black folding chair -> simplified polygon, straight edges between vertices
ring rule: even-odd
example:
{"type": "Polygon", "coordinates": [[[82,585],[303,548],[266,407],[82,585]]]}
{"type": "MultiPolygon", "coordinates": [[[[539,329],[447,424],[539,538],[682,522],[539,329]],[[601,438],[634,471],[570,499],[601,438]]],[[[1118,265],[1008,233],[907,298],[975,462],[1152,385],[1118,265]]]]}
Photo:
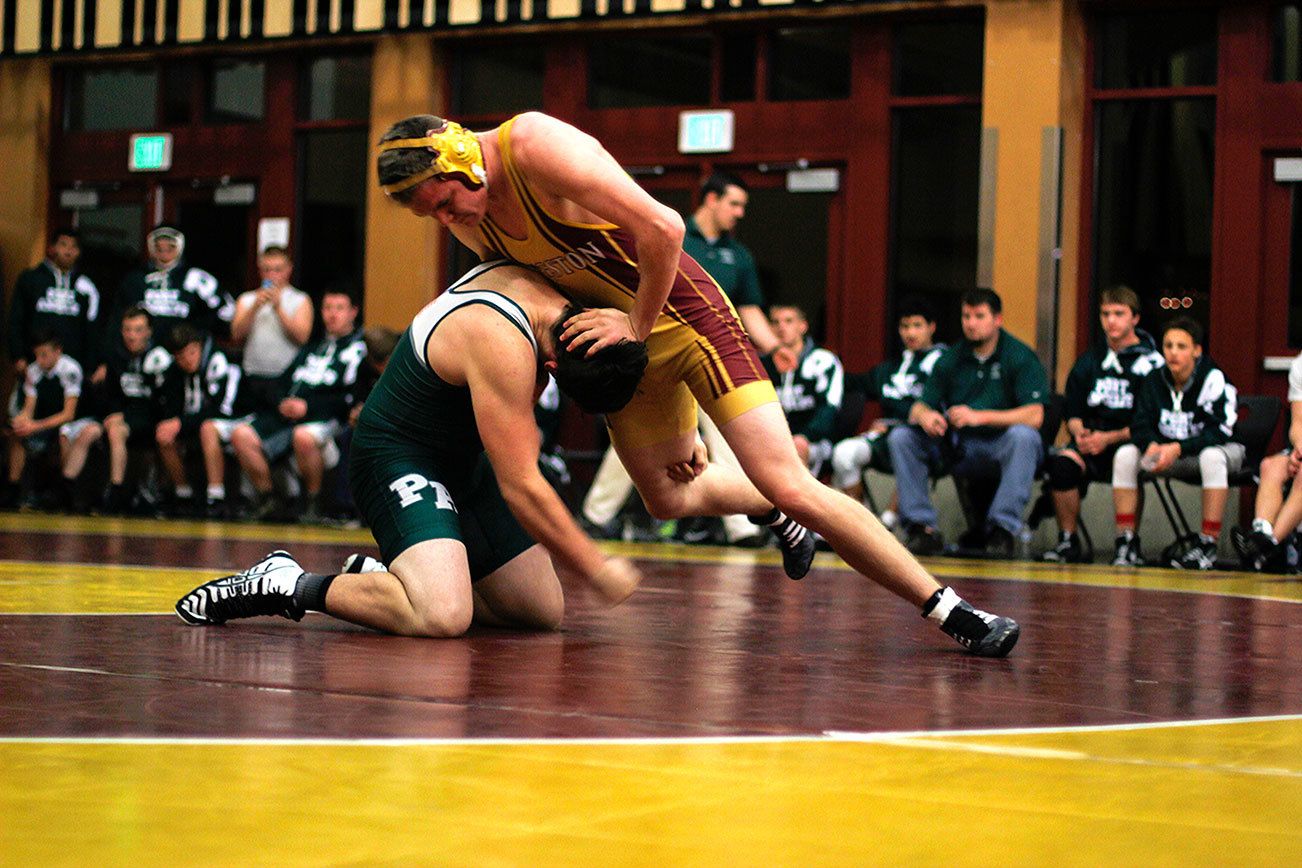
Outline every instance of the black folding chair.
{"type": "MultiPolygon", "coordinates": [[[[1265,395],[1239,395],[1237,405],[1238,417],[1230,440],[1245,446],[1245,457],[1241,469],[1229,476],[1228,484],[1231,489],[1257,483],[1260,464],[1278,426],[1283,406],[1278,397],[1265,395]]],[[[1148,472],[1141,472],[1139,479],[1141,488],[1146,483],[1152,483],[1176,540],[1163,550],[1161,559],[1164,564],[1182,555],[1199,538],[1176,499],[1172,483],[1178,481],[1197,486],[1201,485],[1200,475],[1195,471],[1187,474],[1158,476],[1148,472]]]]}

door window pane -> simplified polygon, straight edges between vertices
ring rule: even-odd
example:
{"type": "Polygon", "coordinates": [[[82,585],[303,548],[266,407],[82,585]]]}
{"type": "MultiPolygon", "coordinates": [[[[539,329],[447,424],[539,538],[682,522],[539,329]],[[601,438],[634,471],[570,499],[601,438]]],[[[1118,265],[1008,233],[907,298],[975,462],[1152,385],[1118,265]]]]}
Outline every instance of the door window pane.
{"type": "Polygon", "coordinates": [[[154,66],[72,68],[67,71],[65,81],[65,129],[72,131],[87,130],[149,129],[155,125],[157,115],[158,71],[154,66]]]}
{"type": "Polygon", "coordinates": [[[980,95],[983,81],[984,25],[980,19],[901,24],[894,28],[894,94],[904,96],[961,95],[980,95]]]}
{"type": "Polygon", "coordinates": [[[1217,22],[1214,8],[1172,11],[1128,13],[1103,16],[1098,23],[1095,57],[1099,88],[1143,88],[1212,85],[1216,84],[1217,40],[1217,22]]]}
{"type": "Polygon", "coordinates": [[[467,44],[456,52],[453,64],[454,111],[459,115],[512,114],[522,111],[542,109],[544,103],[543,90],[545,59],[545,46],[540,41],[533,43],[487,44],[467,44]]]}
{"type": "Polygon", "coordinates": [[[306,104],[304,114],[307,120],[368,120],[370,110],[370,76],[371,60],[368,54],[315,57],[307,63],[305,74],[305,89],[306,104]]]}
{"type": "MultiPolygon", "coordinates": [[[[929,299],[938,317],[936,339],[951,342],[959,339],[960,294],[976,286],[980,170],[981,108],[977,106],[902,109],[894,112],[892,158],[892,304],[910,295],[929,299]]],[[[894,328],[887,330],[891,340],[896,340],[894,328]]]]}
{"type": "Polygon", "coordinates": [[[1274,23],[1273,60],[1274,80],[1280,82],[1297,82],[1302,80],[1302,6],[1294,4],[1281,7],[1277,12],[1274,23]]]}
{"type": "Polygon", "coordinates": [[[1193,315],[1209,328],[1209,302],[1215,107],[1212,99],[1183,99],[1179,100],[1107,102],[1098,108],[1095,244],[1096,248],[1095,289],[1125,283],[1140,295],[1144,325],[1151,331],[1172,315],[1172,304],[1179,312],[1193,315]]]}
{"type": "Polygon", "coordinates": [[[189,125],[193,119],[194,97],[194,86],[197,75],[193,63],[174,63],[167,66],[163,76],[162,123],[167,126],[189,125]]]}
{"type": "Polygon", "coordinates": [[[589,83],[589,104],[591,108],[627,108],[682,105],[707,105],[710,100],[711,65],[711,40],[707,35],[662,37],[602,37],[588,42],[589,83]]]}
{"type": "Polygon", "coordinates": [[[341,282],[360,288],[363,276],[367,158],[367,130],[313,131],[303,136],[303,177],[301,231],[296,248],[301,254],[296,261],[296,285],[318,298],[325,287],[341,282]]]}
{"type": "Polygon", "coordinates": [[[828,243],[828,211],[835,192],[792,193],[781,187],[751,186],[745,217],[737,223],[736,235],[751,251],[755,258],[761,288],[766,304],[792,304],[801,307],[808,317],[815,340],[822,341],[825,337],[828,243]],[[792,227],[799,227],[799,244],[792,244],[792,227]]]}
{"type": "Polygon", "coordinates": [[[224,60],[215,62],[212,66],[209,93],[208,120],[215,123],[233,123],[260,121],[265,116],[265,64],[261,61],[246,61],[224,60]]]}
{"type": "Polygon", "coordinates": [[[721,67],[721,101],[751,101],[755,99],[757,48],[757,39],[754,33],[737,33],[724,36],[721,41],[722,52],[721,67]]]}
{"type": "Polygon", "coordinates": [[[82,252],[80,266],[96,283],[101,293],[101,319],[107,327],[117,327],[103,319],[104,313],[115,309],[115,297],[119,286],[127,273],[139,265],[143,250],[144,195],[142,190],[139,202],[105,205],[97,209],[81,211],[78,215],[78,227],[82,252]]]}
{"type": "Polygon", "coordinates": [[[771,35],[769,56],[769,98],[776,101],[846,99],[850,93],[850,27],[845,24],[833,27],[780,28],[771,35]]]}

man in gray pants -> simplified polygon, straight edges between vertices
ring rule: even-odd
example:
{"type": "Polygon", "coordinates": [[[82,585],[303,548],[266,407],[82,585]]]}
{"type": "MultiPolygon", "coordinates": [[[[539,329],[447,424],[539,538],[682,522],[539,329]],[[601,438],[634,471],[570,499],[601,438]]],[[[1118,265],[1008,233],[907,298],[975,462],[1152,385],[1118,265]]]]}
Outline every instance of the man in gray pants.
{"type": "Polygon", "coordinates": [[[1032,350],[1003,329],[1002,304],[994,290],[978,289],[965,293],[962,300],[963,341],[949,348],[938,361],[919,401],[911,407],[908,426],[897,426],[887,438],[896,477],[901,517],[906,524],[908,548],[917,555],[936,554],[943,549],[935,507],[931,502],[928,482],[931,469],[946,462],[956,477],[998,477],[999,485],[987,515],[983,538],[987,554],[1009,558],[1043,453],[1040,428],[1049,391],[1045,371],[1032,350]]]}

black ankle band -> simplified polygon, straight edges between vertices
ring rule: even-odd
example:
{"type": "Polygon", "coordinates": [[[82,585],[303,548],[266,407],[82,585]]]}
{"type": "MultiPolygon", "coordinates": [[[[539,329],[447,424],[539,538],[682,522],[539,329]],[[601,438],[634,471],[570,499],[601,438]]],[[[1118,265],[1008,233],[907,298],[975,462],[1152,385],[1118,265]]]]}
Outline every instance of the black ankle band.
{"type": "Polygon", "coordinates": [[[782,513],[775,507],[767,514],[756,516],[748,516],[748,519],[752,524],[760,526],[771,526],[780,521],[782,517],[782,513]]]}
{"type": "Polygon", "coordinates": [[[922,616],[927,617],[935,608],[938,604],[943,594],[943,588],[933,593],[924,604],[922,608],[922,616]]]}
{"type": "Polygon", "coordinates": [[[298,578],[294,596],[295,602],[307,611],[328,612],[325,605],[328,589],[336,576],[305,572],[298,578]]]}

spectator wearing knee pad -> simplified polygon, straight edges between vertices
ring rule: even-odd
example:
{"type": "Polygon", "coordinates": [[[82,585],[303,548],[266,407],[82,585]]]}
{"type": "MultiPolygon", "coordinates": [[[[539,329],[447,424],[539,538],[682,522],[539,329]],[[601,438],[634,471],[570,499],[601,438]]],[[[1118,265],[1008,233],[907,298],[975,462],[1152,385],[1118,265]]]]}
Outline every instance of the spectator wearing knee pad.
{"type": "Polygon", "coordinates": [[[908,533],[907,544],[915,554],[936,554],[943,546],[928,483],[931,467],[947,462],[956,477],[997,475],[1000,480],[983,529],[986,552],[997,557],[1010,557],[1043,450],[1039,431],[1049,391],[1044,369],[1030,347],[1003,330],[1002,301],[995,291],[983,288],[965,292],[961,305],[964,340],[945,351],[937,362],[919,400],[910,408],[909,425],[893,428],[887,439],[895,472],[901,515],[908,533]]]}
{"type": "Polygon", "coordinates": [[[1064,414],[1071,443],[1051,453],[1047,463],[1048,483],[1060,532],[1058,544],[1041,557],[1046,562],[1076,563],[1088,560],[1077,535],[1082,499],[1091,481],[1111,481],[1114,453],[1129,440],[1136,396],[1142,379],[1165,363],[1151,335],[1139,329],[1140,300],[1132,289],[1122,286],[1105,289],[1101,295],[1099,316],[1105,340],[1082,355],[1072,367],[1066,383],[1064,414]]]}
{"type": "MultiPolygon", "coordinates": [[[[932,307],[922,298],[908,297],[901,302],[897,310],[897,327],[903,349],[900,355],[888,359],[864,374],[854,376],[862,380],[867,398],[879,402],[882,412],[867,432],[844,439],[835,445],[832,456],[832,481],[834,486],[856,500],[864,498],[864,472],[870,468],[888,474],[893,472],[886,436],[897,425],[906,424],[912,406],[921,396],[926,382],[946,345],[933,343],[936,321],[932,307]]],[[[893,529],[898,522],[898,496],[893,494],[890,506],[880,516],[886,527],[893,529]]]]}
{"type": "Polygon", "coordinates": [[[1237,390],[1203,350],[1203,326],[1189,317],[1177,317],[1164,324],[1161,343],[1166,366],[1149,373],[1142,381],[1131,426],[1132,442],[1118,449],[1113,464],[1113,484],[1118,536],[1115,564],[1137,564],[1141,562],[1135,530],[1135,512],[1138,496],[1138,475],[1142,469],[1157,474],[1199,474],[1202,487],[1202,524],[1199,540],[1169,565],[1180,568],[1205,570],[1214,568],[1219,533],[1228,493],[1228,475],[1241,468],[1245,453],[1242,444],[1230,442],[1237,415],[1237,390]]]}

